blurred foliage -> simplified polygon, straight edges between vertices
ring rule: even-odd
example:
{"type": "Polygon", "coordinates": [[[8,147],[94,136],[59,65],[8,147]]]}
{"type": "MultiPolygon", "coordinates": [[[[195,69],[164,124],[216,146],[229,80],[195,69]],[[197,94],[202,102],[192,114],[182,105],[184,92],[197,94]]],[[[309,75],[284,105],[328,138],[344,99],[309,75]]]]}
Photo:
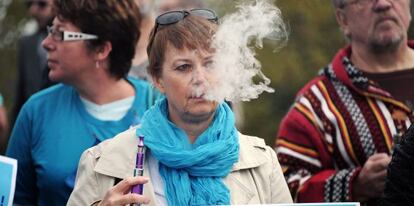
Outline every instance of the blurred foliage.
{"type": "MultiPolygon", "coordinates": [[[[289,39],[287,45],[278,51],[274,52],[276,45],[265,41],[264,49],[257,49],[257,57],[262,64],[262,68],[265,75],[272,80],[271,86],[275,89],[275,93],[265,93],[261,95],[259,99],[244,103],[244,125],[241,129],[243,133],[264,138],[268,145],[273,145],[281,119],[285,115],[293,101],[297,91],[313,77],[317,74],[318,70],[326,65],[340,48],[346,43],[336,21],[330,1],[326,0],[278,0],[275,3],[281,10],[286,23],[289,29],[289,39]]],[[[218,8],[219,12],[227,13],[229,7],[234,7],[234,4],[241,1],[230,1],[225,5],[221,4],[218,8]]]]}
{"type": "MultiPolygon", "coordinates": [[[[303,85],[316,75],[318,70],[328,64],[339,48],[343,47],[346,43],[338,26],[329,0],[279,0],[275,3],[281,10],[290,31],[289,40],[286,46],[277,52],[273,52],[275,45],[265,42],[264,48],[256,51],[258,58],[262,64],[264,74],[272,80],[271,86],[275,89],[275,93],[261,95],[259,99],[244,103],[244,114],[245,118],[244,127],[241,129],[243,133],[263,137],[268,145],[273,145],[281,119],[285,115],[293,101],[296,93],[303,85]]],[[[0,0],[0,91],[6,99],[6,105],[10,110],[12,104],[14,84],[16,77],[16,42],[21,33],[23,26],[27,19],[25,18],[26,10],[21,0],[0,0]]],[[[232,11],[236,3],[241,1],[234,1],[204,0],[221,15],[232,11]]]]}
{"type": "Polygon", "coordinates": [[[24,25],[26,21],[25,14],[25,8],[22,0],[0,0],[0,91],[3,95],[5,99],[5,104],[9,112],[10,112],[12,105],[12,101],[14,97],[13,93],[15,88],[16,72],[16,57],[17,41],[19,37],[24,25]]]}
{"type": "Polygon", "coordinates": [[[326,65],[337,51],[341,47],[346,43],[337,24],[330,1],[326,0],[280,0],[275,3],[281,10],[286,23],[290,29],[289,40],[286,46],[276,53],[271,51],[274,49],[269,45],[258,51],[258,58],[262,63],[263,71],[272,81],[271,85],[275,89],[275,93],[262,95],[259,99],[246,103],[244,107],[245,111],[245,125],[242,131],[247,134],[256,135],[265,139],[268,145],[273,145],[278,129],[281,120],[288,110],[294,100],[295,93],[313,77],[317,74],[318,70],[326,65]]]}

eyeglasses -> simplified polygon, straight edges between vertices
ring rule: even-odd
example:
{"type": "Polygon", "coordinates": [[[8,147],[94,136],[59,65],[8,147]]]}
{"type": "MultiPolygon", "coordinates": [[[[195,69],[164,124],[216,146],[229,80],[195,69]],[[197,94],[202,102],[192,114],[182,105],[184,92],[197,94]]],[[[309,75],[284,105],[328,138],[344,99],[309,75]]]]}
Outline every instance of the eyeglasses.
{"type": "Polygon", "coordinates": [[[31,6],[35,5],[39,7],[41,9],[47,8],[46,7],[50,4],[46,1],[37,1],[30,0],[26,1],[26,4],[27,8],[31,8],[31,6]]]}
{"type": "Polygon", "coordinates": [[[151,50],[153,42],[159,26],[164,26],[173,24],[177,23],[185,18],[189,15],[194,15],[202,17],[206,19],[215,23],[219,22],[218,21],[218,18],[216,14],[213,10],[207,9],[191,9],[193,10],[171,11],[167,12],[160,15],[156,18],[156,24],[149,41],[149,47],[148,54],[150,50],[151,50]]]}
{"type": "MultiPolygon", "coordinates": [[[[371,6],[378,2],[378,0],[355,0],[351,1],[348,1],[343,4],[342,8],[346,7],[348,5],[357,5],[361,7],[366,6],[371,6]]],[[[393,3],[391,2],[399,1],[397,0],[387,0],[387,1],[393,3]]]]}
{"type": "Polygon", "coordinates": [[[55,27],[49,27],[48,25],[47,30],[49,35],[56,41],[70,41],[85,40],[89,40],[98,39],[98,36],[95,35],[78,32],[64,31],[60,31],[54,28],[55,27]]]}

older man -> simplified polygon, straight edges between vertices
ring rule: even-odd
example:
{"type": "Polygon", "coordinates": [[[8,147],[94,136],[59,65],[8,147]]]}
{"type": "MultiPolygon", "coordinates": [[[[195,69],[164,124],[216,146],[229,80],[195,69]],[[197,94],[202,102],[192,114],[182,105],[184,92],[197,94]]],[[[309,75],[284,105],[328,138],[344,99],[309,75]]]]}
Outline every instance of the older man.
{"type": "Polygon", "coordinates": [[[411,20],[410,7],[410,0],[332,0],[337,20],[343,32],[349,41],[349,45],[339,51],[328,66],[299,92],[295,103],[282,122],[276,143],[276,148],[292,194],[298,202],[312,202],[357,201],[371,205],[376,205],[376,199],[383,195],[384,184],[393,144],[406,130],[414,119],[412,112],[414,100],[414,92],[410,88],[414,79],[414,44],[407,41],[407,32],[411,20]]]}

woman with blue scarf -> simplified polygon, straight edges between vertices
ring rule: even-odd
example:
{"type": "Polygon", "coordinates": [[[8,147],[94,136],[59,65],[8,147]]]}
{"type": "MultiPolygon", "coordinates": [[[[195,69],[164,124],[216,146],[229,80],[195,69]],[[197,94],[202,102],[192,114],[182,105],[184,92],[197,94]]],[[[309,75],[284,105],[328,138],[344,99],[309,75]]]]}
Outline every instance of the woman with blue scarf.
{"type": "Polygon", "coordinates": [[[214,52],[209,45],[217,28],[216,24],[217,18],[213,11],[205,9],[196,9],[189,11],[173,11],[162,14],[157,18],[147,50],[149,57],[148,71],[151,75],[155,86],[165,94],[165,98],[160,100],[150,109],[145,114],[141,120],[141,125],[127,131],[84,152],[80,161],[75,188],[67,205],[125,205],[133,203],[155,205],[187,206],[192,205],[266,204],[273,203],[290,203],[292,200],[275,153],[272,148],[266,146],[262,139],[241,134],[236,129],[233,113],[227,104],[204,99],[205,92],[214,80],[210,71],[214,52]],[[137,149],[139,135],[145,136],[146,156],[144,164],[144,176],[132,177],[137,149]],[[130,193],[131,188],[138,184],[144,184],[143,195],[130,193]]]}

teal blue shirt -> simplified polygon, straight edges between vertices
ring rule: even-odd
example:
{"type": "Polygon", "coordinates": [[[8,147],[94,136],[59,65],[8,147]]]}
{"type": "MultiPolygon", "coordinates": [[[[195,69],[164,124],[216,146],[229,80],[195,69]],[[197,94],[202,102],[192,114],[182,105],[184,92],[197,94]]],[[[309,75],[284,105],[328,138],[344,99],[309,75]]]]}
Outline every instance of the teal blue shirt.
{"type": "Polygon", "coordinates": [[[18,159],[18,170],[14,202],[20,204],[51,205],[56,206],[65,205],[73,188],[73,183],[80,156],[84,150],[127,129],[133,124],[137,124],[145,111],[150,107],[159,94],[147,82],[130,78],[129,82],[134,85],[136,95],[132,106],[124,117],[118,121],[102,121],[95,118],[88,113],[80,99],[78,92],[71,86],[60,84],[47,89],[33,95],[23,107],[19,114],[12,132],[6,155],[18,159]]]}

